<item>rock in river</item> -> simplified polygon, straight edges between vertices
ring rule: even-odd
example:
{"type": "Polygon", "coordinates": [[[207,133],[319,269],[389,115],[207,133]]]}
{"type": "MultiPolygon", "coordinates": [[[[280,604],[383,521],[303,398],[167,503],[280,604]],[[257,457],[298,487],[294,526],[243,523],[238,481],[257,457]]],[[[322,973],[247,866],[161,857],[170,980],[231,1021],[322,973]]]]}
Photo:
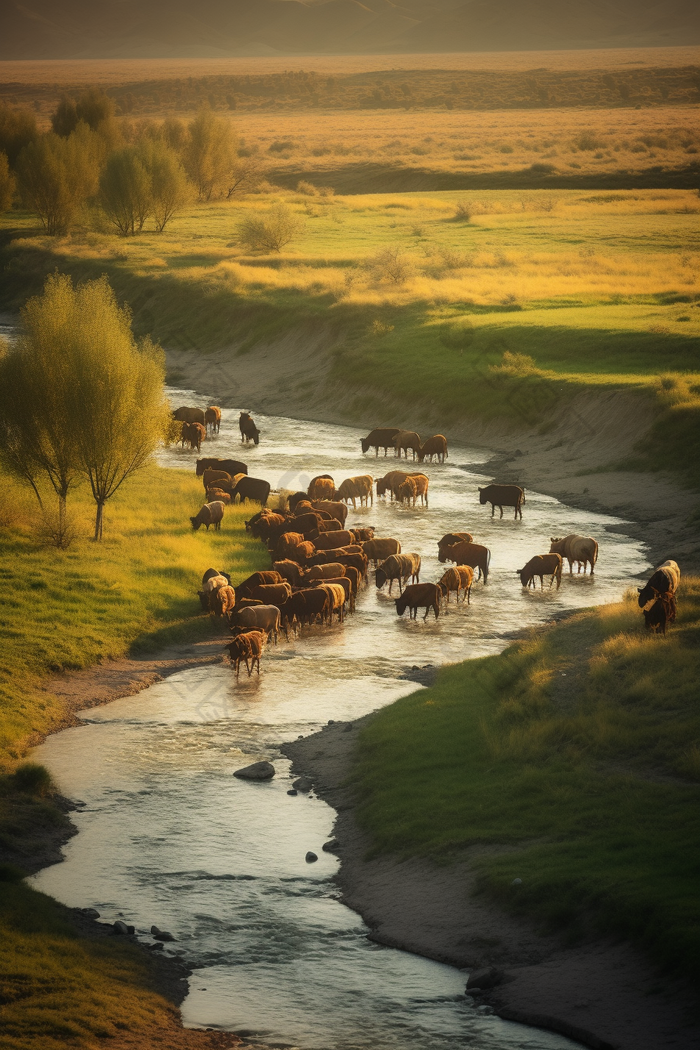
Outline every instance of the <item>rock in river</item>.
{"type": "Polygon", "coordinates": [[[292,787],[298,791],[303,793],[310,792],[312,788],[312,781],[303,775],[293,782],[292,787]]]}
{"type": "Polygon", "coordinates": [[[260,761],[251,764],[238,770],[234,771],[233,775],[238,778],[243,779],[263,781],[271,779],[275,774],[275,768],[269,761],[260,761]]]}
{"type": "Polygon", "coordinates": [[[317,855],[313,851],[308,851],[305,856],[306,863],[312,863],[317,861],[318,859],[317,855]]]}
{"type": "Polygon", "coordinates": [[[157,941],[170,942],[175,941],[175,937],[169,932],[160,930],[157,926],[153,925],[151,928],[151,933],[157,941]]]}

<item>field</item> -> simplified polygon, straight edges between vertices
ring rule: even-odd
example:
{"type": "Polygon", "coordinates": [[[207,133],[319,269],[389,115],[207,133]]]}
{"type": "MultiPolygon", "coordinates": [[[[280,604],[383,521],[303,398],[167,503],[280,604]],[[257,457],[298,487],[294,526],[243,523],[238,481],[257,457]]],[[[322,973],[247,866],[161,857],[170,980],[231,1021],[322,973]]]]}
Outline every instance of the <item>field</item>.
{"type": "MultiPolygon", "coordinates": [[[[162,234],[147,233],[127,240],[88,230],[57,241],[38,235],[30,219],[11,215],[13,240],[5,247],[5,308],[16,307],[55,267],[83,278],[106,272],[120,296],[132,305],[137,331],[151,333],[167,347],[249,353],[260,340],[274,340],[297,326],[344,334],[332,365],[333,376],[359,395],[387,392],[417,405],[438,402],[446,425],[468,413],[488,418],[510,416],[513,385],[534,384],[548,396],[532,402],[530,424],[546,424],[548,407],[584,388],[623,385],[643,390],[674,411],[685,447],[697,445],[699,304],[697,192],[671,190],[622,192],[540,191],[322,196],[307,185],[304,193],[267,192],[236,202],[217,202],[192,208],[162,234]],[[247,255],[237,242],[237,224],[247,215],[264,215],[281,202],[306,224],[298,240],[277,256],[247,255]],[[462,340],[459,347],[444,345],[446,328],[456,328],[462,340]]],[[[663,440],[668,442],[673,428],[664,427],[663,440]]]]}
{"type": "Polygon", "coordinates": [[[382,709],[361,735],[355,777],[361,800],[360,817],[378,851],[404,856],[421,853],[445,863],[469,846],[480,876],[480,888],[507,909],[532,917],[546,929],[558,930],[572,943],[592,935],[622,936],[647,949],[659,965],[699,979],[700,916],[695,888],[699,860],[698,785],[700,778],[699,721],[696,701],[700,634],[700,579],[690,577],[681,588],[678,623],[665,640],[645,635],[635,593],[622,603],[585,611],[513,645],[501,655],[442,668],[436,684],[382,709]],[[512,879],[523,879],[514,891],[512,879]]]}
{"type": "Polygon", "coordinates": [[[132,480],[107,508],[104,540],[97,545],[89,538],[94,504],[84,485],[68,502],[77,537],[67,550],[58,550],[49,543],[34,497],[3,474],[0,520],[4,557],[1,572],[6,598],[1,619],[5,638],[0,664],[0,768],[9,769],[32,742],[61,723],[61,703],[42,687],[48,674],[66,669],[77,669],[136,649],[152,648],[209,630],[209,618],[201,614],[196,593],[204,570],[212,563],[225,568],[237,579],[260,567],[266,553],[242,528],[244,509],[229,510],[221,533],[192,532],[188,518],[202,504],[202,481],[189,474],[152,467],[132,480]]]}

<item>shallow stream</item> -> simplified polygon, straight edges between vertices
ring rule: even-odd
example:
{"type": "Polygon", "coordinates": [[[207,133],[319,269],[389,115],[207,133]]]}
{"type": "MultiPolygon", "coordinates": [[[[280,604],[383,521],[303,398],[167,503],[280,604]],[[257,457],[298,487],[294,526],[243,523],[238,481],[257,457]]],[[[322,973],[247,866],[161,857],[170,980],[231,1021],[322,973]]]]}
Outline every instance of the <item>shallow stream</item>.
{"type": "MultiPolygon", "coordinates": [[[[575,1045],[563,1037],[503,1021],[479,1011],[464,994],[465,975],[456,969],[369,942],[362,920],[338,901],[332,878],[339,862],[320,848],[331,835],[334,812],[316,797],[289,796],[289,762],[279,752],[280,743],[316,731],[330,719],[352,720],[418,688],[403,676],[412,668],[498,652],[516,629],[544,622],[563,610],[616,600],[626,585],[649,565],[640,543],[621,532],[619,519],[574,509],[529,489],[521,523],[506,510],[502,521],[478,504],[477,486],[489,479],[484,451],[453,447],[446,465],[425,464],[430,480],[430,508],[404,509],[375,498],[374,507],[349,512],[348,521],[372,524],[423,557],[422,581],[440,578],[436,542],[445,532],[469,530],[492,550],[490,582],[473,586],[471,606],[451,604],[439,621],[398,619],[391,600],[370,583],[344,627],[306,629],[296,641],[266,649],[260,677],[235,679],[227,665],[208,666],[179,673],[139,694],[83,713],[85,725],[53,735],[35,752],[68,796],[86,803],[73,817],[80,833],[66,846],[65,861],[34,876],[34,885],[71,906],[96,907],[107,922],[122,916],[147,938],[152,923],[172,931],[178,939],[166,950],[182,953],[195,969],[182,1012],[187,1025],[227,1029],[272,1043],[314,1050],[451,1050],[464,1044],[483,1050],[558,1050],[575,1045]],[[601,546],[595,577],[564,577],[560,590],[523,591],[514,572],[532,555],[549,549],[549,537],[574,532],[596,536],[601,546]],[[232,771],[262,757],[274,762],[278,775],[265,785],[238,781],[232,771]],[[305,863],[307,849],[318,853],[318,863],[305,863]]],[[[331,473],[336,480],[370,471],[375,477],[398,465],[393,457],[361,456],[358,429],[257,415],[262,444],[241,451],[235,410],[225,410],[220,436],[207,442],[202,454],[245,459],[251,475],[268,479],[274,488],[303,489],[314,474],[331,473]]],[[[172,448],[160,456],[166,466],[194,469],[195,454],[172,448]]],[[[192,392],[172,391],[175,404],[207,404],[192,392]]]]}

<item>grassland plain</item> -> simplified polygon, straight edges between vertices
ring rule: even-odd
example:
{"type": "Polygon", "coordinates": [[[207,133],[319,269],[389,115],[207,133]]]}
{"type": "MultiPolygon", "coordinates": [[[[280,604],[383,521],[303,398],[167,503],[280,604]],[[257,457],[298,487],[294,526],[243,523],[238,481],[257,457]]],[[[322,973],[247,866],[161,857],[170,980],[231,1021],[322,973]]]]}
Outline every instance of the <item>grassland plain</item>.
{"type": "MultiPolygon", "coordinates": [[[[45,544],[35,498],[3,474],[0,525],[4,600],[2,618],[3,646],[0,662],[0,845],[0,866],[0,983],[3,1018],[2,1046],[17,1050],[51,1050],[66,1046],[95,1047],[107,1039],[113,1048],[146,1047],[161,1039],[173,1048],[228,1046],[224,1038],[182,1031],[172,1001],[182,997],[179,975],[155,966],[147,953],[109,939],[79,937],[69,912],[17,880],[17,871],[31,871],[57,859],[56,848],[71,833],[64,807],[40,768],[17,764],[30,744],[72,721],[59,687],[52,691],[63,672],[131,654],[157,653],[165,645],[211,637],[210,619],[199,611],[196,592],[202,570],[212,564],[227,568],[236,580],[263,565],[267,553],[244,533],[242,508],[229,510],[221,533],[192,532],[187,515],[202,503],[201,481],[188,473],[152,467],[136,476],[108,505],[104,540],[99,545],[89,540],[92,500],[83,487],[68,501],[77,537],[66,551],[45,544]]],[[[82,707],[100,694],[97,685],[82,696],[82,707]]]]}
{"type": "MultiPolygon", "coordinates": [[[[5,218],[3,307],[14,311],[55,267],[82,279],[106,272],[118,295],[132,306],[137,331],[154,335],[167,349],[191,352],[191,378],[215,358],[219,371],[254,362],[262,347],[284,342],[291,330],[334,349],[315,352],[309,374],[285,376],[285,403],[289,411],[308,411],[312,371],[346,391],[340,411],[350,422],[361,404],[385,414],[388,399],[419,408],[437,404],[445,428],[467,417],[547,429],[552,408],[584,392],[602,396],[624,389],[647,397],[650,425],[656,415],[661,420],[646,453],[647,464],[680,466],[697,479],[699,431],[697,340],[700,333],[698,270],[698,199],[696,191],[506,191],[324,196],[308,192],[269,192],[235,202],[217,202],[191,208],[162,234],[149,233],[127,240],[87,228],[63,240],[39,236],[30,217],[15,213],[5,218]],[[237,239],[237,226],[245,216],[266,214],[276,203],[286,203],[306,225],[293,250],[271,256],[245,254],[237,239]]],[[[275,372],[260,378],[270,390],[275,389],[275,372]]]]}

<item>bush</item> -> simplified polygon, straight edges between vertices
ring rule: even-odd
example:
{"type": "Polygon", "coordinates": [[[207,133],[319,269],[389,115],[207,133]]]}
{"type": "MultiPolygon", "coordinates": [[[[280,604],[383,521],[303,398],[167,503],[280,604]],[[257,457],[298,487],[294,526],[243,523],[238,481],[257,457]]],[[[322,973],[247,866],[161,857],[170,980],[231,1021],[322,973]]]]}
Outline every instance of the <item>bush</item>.
{"type": "Polygon", "coordinates": [[[472,208],[468,201],[462,201],[457,204],[453,217],[453,221],[466,222],[470,222],[472,215],[472,208]]]}
{"type": "Polygon", "coordinates": [[[281,204],[271,209],[266,218],[259,218],[249,217],[239,224],[238,231],[238,237],[239,243],[250,251],[257,252],[279,252],[287,245],[303,233],[304,227],[304,220],[294,215],[290,208],[281,204]]]}
{"type": "Polygon", "coordinates": [[[19,765],[15,770],[12,778],[17,789],[21,791],[36,795],[45,795],[52,789],[52,781],[49,772],[43,765],[32,762],[26,762],[19,765]]]}
{"type": "Polygon", "coordinates": [[[404,283],[414,272],[414,268],[409,258],[401,252],[399,247],[391,247],[377,253],[369,262],[369,268],[376,280],[386,280],[398,285],[404,283]]]}

